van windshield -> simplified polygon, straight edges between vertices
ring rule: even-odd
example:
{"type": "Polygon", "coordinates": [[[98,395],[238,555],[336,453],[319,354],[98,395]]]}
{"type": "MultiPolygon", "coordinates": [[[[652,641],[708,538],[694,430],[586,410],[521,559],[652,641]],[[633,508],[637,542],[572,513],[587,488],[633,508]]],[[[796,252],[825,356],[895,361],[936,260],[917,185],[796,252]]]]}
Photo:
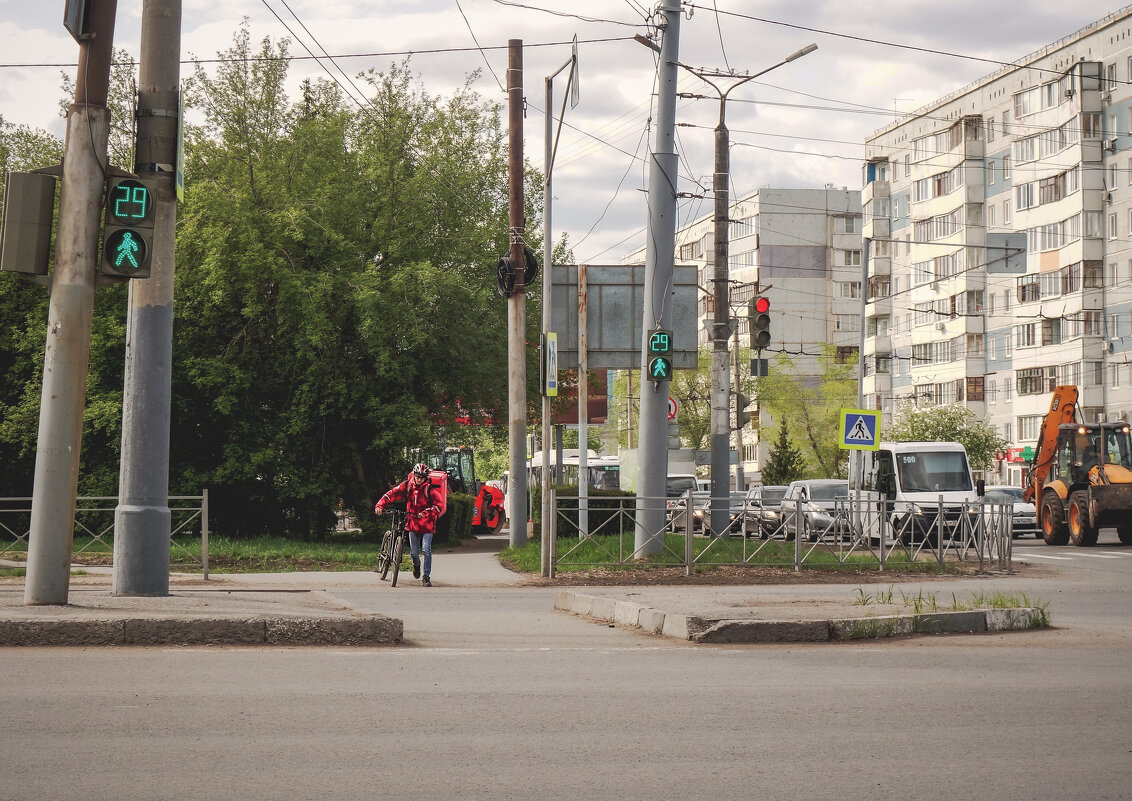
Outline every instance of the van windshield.
{"type": "Polygon", "coordinates": [[[968,491],[972,489],[971,479],[965,456],[962,452],[926,451],[896,454],[902,489],[907,492],[935,492],[968,491]]]}
{"type": "Polygon", "coordinates": [[[666,497],[676,497],[682,495],[687,491],[696,489],[696,485],[695,478],[691,476],[670,476],[666,478],[666,497]]]}

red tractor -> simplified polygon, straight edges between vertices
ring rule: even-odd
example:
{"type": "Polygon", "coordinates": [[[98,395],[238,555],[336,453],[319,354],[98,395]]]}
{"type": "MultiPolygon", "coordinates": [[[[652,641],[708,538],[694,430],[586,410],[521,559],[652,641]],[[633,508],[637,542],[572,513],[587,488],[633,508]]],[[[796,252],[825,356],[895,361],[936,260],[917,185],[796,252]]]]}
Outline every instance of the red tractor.
{"type": "Polygon", "coordinates": [[[459,493],[474,496],[472,527],[474,534],[497,534],[503,527],[506,521],[503,491],[476,479],[474,451],[467,447],[449,447],[438,453],[421,454],[414,460],[426,462],[430,468],[444,470],[448,476],[449,493],[459,493]]]}

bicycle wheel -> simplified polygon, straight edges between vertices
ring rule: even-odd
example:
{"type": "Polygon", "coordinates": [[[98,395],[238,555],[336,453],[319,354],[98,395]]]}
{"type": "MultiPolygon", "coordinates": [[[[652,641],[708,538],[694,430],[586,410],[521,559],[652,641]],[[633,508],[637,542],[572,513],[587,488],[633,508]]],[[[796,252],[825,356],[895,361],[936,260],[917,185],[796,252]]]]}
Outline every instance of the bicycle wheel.
{"type": "Polygon", "coordinates": [[[391,586],[396,587],[402,559],[404,540],[404,533],[399,533],[394,539],[392,555],[392,571],[391,586]]]}
{"type": "Polygon", "coordinates": [[[391,563],[392,555],[392,548],[393,532],[390,530],[385,533],[383,538],[379,556],[379,574],[381,580],[385,580],[387,576],[391,563]]]}

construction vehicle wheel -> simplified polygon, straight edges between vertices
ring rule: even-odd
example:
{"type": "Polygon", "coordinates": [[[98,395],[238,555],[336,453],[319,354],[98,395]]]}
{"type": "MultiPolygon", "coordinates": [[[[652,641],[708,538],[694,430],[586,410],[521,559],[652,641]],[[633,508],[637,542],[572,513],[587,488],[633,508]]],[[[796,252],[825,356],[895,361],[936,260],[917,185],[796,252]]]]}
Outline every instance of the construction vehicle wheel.
{"type": "Polygon", "coordinates": [[[1053,492],[1047,492],[1042,499],[1042,534],[1046,545],[1066,545],[1069,539],[1069,532],[1064,521],[1064,509],[1060,498],[1053,492]]]}
{"type": "Polygon", "coordinates": [[[1120,542],[1125,545],[1132,545],[1132,527],[1118,527],[1117,531],[1120,542]]]}
{"type": "Polygon", "coordinates": [[[1067,513],[1067,520],[1071,544],[1080,547],[1090,547],[1096,544],[1098,536],[1098,529],[1091,525],[1087,503],[1087,494],[1081,490],[1071,493],[1067,513]]]}

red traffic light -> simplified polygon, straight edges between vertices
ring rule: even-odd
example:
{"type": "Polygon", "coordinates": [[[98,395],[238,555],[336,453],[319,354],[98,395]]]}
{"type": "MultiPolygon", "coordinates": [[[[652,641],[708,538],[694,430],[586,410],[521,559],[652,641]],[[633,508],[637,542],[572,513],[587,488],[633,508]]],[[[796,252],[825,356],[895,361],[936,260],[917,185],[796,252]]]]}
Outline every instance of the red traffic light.
{"type": "Polygon", "coordinates": [[[761,314],[769,311],[770,307],[769,298],[763,296],[755,297],[754,304],[754,311],[761,314]]]}

